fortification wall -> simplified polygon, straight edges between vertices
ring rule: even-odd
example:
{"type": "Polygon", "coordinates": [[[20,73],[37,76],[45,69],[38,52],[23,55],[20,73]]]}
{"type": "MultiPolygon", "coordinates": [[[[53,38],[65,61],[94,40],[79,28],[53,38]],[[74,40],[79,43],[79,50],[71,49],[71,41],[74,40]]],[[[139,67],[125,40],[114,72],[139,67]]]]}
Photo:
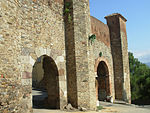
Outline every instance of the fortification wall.
{"type": "Polygon", "coordinates": [[[111,52],[110,41],[109,29],[108,26],[95,18],[91,16],[91,24],[92,34],[95,34],[96,35],[96,39],[92,45],[93,45],[93,49],[95,64],[94,69],[95,67],[95,76],[97,76],[97,69],[99,62],[103,61],[107,64],[109,72],[109,78],[110,82],[109,84],[111,97],[112,95],[114,100],[115,99],[114,86],[114,80],[113,63],[112,56],[111,52]],[[99,55],[101,51],[102,55],[101,58],[99,55]]]}
{"type": "Polygon", "coordinates": [[[106,45],[104,46],[110,47],[110,39],[109,30],[108,26],[99,20],[91,16],[91,25],[92,33],[96,35],[96,37],[97,41],[102,42],[106,45]]]}
{"type": "Polygon", "coordinates": [[[54,60],[57,65],[59,73],[59,83],[61,100],[62,104],[66,102],[66,82],[65,51],[64,31],[63,12],[63,0],[1,0],[0,2],[0,52],[1,50],[0,57],[0,99],[0,112],[11,112],[26,113],[31,112],[32,104],[31,86],[32,84],[32,71],[34,64],[39,57],[45,54],[49,56],[54,60]]]}
{"type": "MultiPolygon", "coordinates": [[[[70,11],[64,13],[64,0],[0,0],[0,70],[0,112],[5,113],[9,113],[13,112],[20,113],[27,113],[32,112],[32,80],[35,82],[40,82],[44,75],[43,56],[47,58],[45,61],[45,66],[48,65],[53,68],[53,64],[56,64],[54,67],[58,73],[54,80],[59,80],[58,96],[60,96],[60,108],[67,104],[67,94],[68,96],[68,101],[75,107],[83,107],[94,110],[96,109],[96,97],[95,78],[97,75],[97,67],[100,61],[104,61],[108,67],[109,72],[110,88],[111,97],[115,98],[114,84],[119,82],[114,83],[114,75],[112,55],[112,44],[110,41],[110,35],[113,36],[112,32],[109,32],[110,28],[100,21],[92,17],[90,22],[89,5],[89,0],[78,1],[80,0],[65,0],[65,7],[68,7],[70,11]],[[92,45],[89,41],[89,34],[96,34],[96,40],[92,45]],[[46,61],[53,61],[53,63],[48,63],[46,61]],[[102,56],[98,55],[101,51],[102,56]],[[68,86],[66,88],[66,82],[68,86]]],[[[124,89],[127,90],[124,95],[129,101],[130,99],[129,70],[128,63],[126,63],[127,58],[127,41],[119,39],[119,43],[114,40],[114,44],[118,43],[120,53],[123,51],[123,60],[116,64],[120,64],[116,72],[122,67],[121,73],[124,73],[128,75],[124,77],[124,89]],[[121,49],[121,44],[124,45],[121,49]]],[[[121,34],[122,39],[126,39],[125,23],[121,22],[122,26],[121,30],[115,28],[120,24],[118,24],[113,28],[116,33],[116,37],[121,34]]],[[[44,70],[50,71],[46,66],[44,70]]],[[[51,71],[54,76],[56,72],[51,71]]],[[[52,91],[49,88],[48,93],[52,91]]],[[[56,87],[52,87],[53,90],[56,87]]],[[[122,57],[120,54],[119,58],[122,57]]]]}

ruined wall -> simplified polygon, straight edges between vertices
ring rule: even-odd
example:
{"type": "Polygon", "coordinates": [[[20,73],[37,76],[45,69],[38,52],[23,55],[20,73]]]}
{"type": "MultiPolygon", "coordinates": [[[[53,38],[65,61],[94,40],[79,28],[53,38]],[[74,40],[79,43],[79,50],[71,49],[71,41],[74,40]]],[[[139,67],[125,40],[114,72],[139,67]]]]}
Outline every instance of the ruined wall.
{"type": "Polygon", "coordinates": [[[109,30],[108,26],[100,21],[93,17],[91,17],[91,24],[92,34],[95,34],[96,35],[96,39],[92,45],[93,45],[93,49],[95,64],[94,69],[95,67],[95,78],[97,75],[97,68],[100,61],[104,61],[108,67],[109,74],[110,88],[111,97],[112,95],[114,100],[115,99],[114,84],[114,79],[113,64],[112,56],[111,52],[110,39],[109,30]],[[99,53],[102,52],[102,56],[100,58],[99,53]]]}
{"type": "Polygon", "coordinates": [[[59,73],[60,97],[60,102],[61,100],[60,106],[63,106],[64,103],[66,103],[66,82],[65,51],[64,31],[63,12],[63,0],[53,0],[55,1],[49,0],[4,0],[0,2],[0,52],[1,50],[0,57],[0,76],[1,74],[0,83],[0,112],[10,112],[14,111],[20,113],[26,113],[31,112],[32,102],[31,90],[32,80],[32,68],[34,64],[38,57],[45,54],[49,56],[54,60],[57,65],[59,73]]]}

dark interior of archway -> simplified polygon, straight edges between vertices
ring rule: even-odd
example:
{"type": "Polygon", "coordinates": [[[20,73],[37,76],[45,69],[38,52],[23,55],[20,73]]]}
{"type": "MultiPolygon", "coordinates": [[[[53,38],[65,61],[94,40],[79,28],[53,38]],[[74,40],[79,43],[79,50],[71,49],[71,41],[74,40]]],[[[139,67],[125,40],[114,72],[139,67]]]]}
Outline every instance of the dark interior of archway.
{"type": "Polygon", "coordinates": [[[105,62],[101,61],[98,66],[97,69],[97,73],[98,77],[96,77],[96,79],[98,83],[98,88],[97,86],[98,90],[97,88],[98,94],[98,100],[106,100],[107,96],[110,96],[110,92],[109,81],[109,73],[108,68],[105,62]]]}
{"type": "Polygon", "coordinates": [[[33,91],[36,94],[34,95],[33,96],[33,108],[44,109],[42,108],[51,109],[59,109],[60,104],[59,101],[60,103],[59,94],[59,78],[58,69],[56,64],[52,58],[45,55],[43,59],[43,65],[44,75],[42,79],[39,83],[36,84],[36,86],[33,91]]]}

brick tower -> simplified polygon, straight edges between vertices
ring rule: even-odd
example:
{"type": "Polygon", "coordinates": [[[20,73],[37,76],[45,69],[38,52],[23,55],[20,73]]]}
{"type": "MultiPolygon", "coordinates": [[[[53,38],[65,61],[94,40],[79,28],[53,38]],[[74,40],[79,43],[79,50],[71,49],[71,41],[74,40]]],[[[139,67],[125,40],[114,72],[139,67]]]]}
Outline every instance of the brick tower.
{"type": "Polygon", "coordinates": [[[127,40],[126,25],[126,21],[127,21],[121,14],[115,13],[116,14],[109,15],[104,18],[107,20],[107,24],[109,28],[111,44],[111,48],[113,59],[114,76],[115,90],[115,98],[119,100],[123,100],[130,103],[131,101],[130,83],[129,63],[128,56],[128,49],[127,40]]]}

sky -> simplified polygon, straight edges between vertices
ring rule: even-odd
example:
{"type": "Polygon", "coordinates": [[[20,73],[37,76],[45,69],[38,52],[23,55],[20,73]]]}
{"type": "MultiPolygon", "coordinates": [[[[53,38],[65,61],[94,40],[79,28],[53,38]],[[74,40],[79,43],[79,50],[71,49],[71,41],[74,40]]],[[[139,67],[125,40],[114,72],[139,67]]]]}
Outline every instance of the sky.
{"type": "Polygon", "coordinates": [[[106,24],[106,19],[105,21],[104,17],[113,13],[119,13],[124,16],[127,20],[126,25],[128,41],[128,50],[133,53],[135,57],[139,59],[141,62],[145,63],[150,62],[150,0],[89,0],[90,2],[90,14],[95,17],[101,21],[106,24]]]}

